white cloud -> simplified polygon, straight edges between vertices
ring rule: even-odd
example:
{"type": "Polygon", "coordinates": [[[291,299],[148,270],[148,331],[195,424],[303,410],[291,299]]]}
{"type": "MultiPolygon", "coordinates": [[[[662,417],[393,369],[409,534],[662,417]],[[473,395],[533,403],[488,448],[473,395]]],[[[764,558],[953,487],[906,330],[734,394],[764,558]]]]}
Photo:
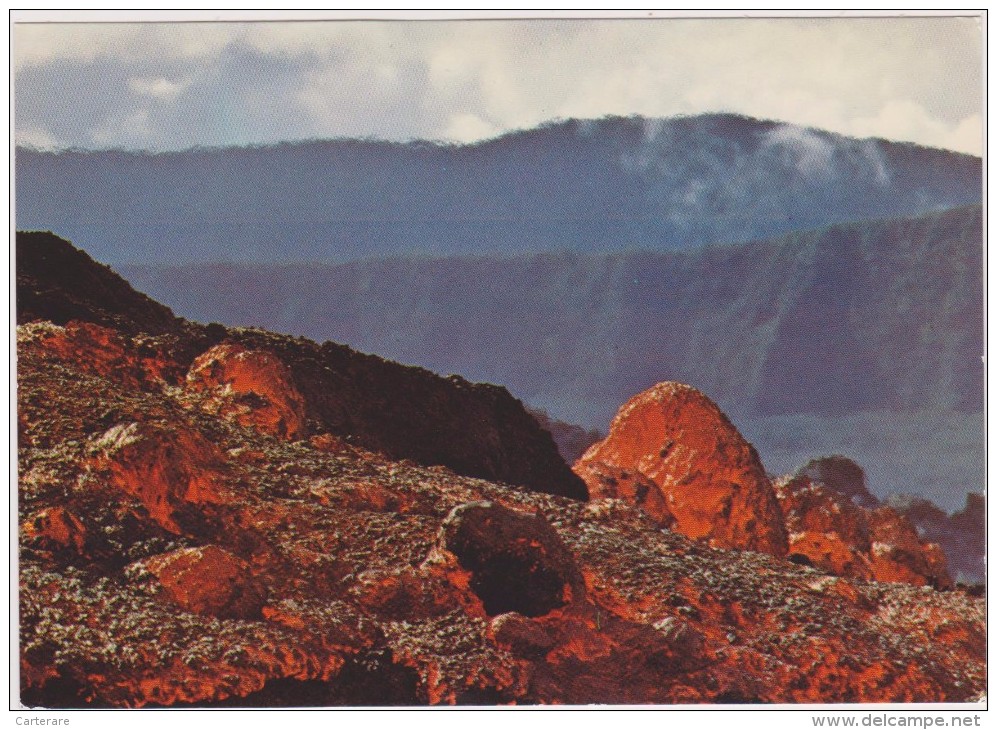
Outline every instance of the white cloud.
{"type": "Polygon", "coordinates": [[[939,146],[946,148],[965,152],[976,155],[982,155],[984,140],[983,123],[981,113],[969,115],[958,123],[955,128],[948,133],[944,142],[940,142],[939,146]]]}
{"type": "Polygon", "coordinates": [[[146,146],[157,137],[157,131],[150,126],[151,115],[148,109],[139,109],[118,117],[113,117],[100,126],[91,130],[89,136],[93,144],[102,147],[133,146],[146,146]]]}
{"type": "Polygon", "coordinates": [[[979,113],[953,123],[947,123],[932,115],[919,104],[909,99],[890,101],[883,105],[875,116],[855,119],[850,124],[852,134],[859,136],[876,136],[902,140],[913,140],[929,146],[943,147],[977,155],[982,154],[982,122],[979,113]]]}
{"type": "Polygon", "coordinates": [[[170,100],[184,91],[190,84],[190,79],[175,81],[165,78],[130,78],[128,87],[135,93],[161,100],[170,100]]]}
{"type": "Polygon", "coordinates": [[[473,114],[459,113],[451,116],[444,135],[444,141],[451,141],[464,143],[476,141],[496,136],[501,130],[490,123],[473,114]]]}
{"type": "Polygon", "coordinates": [[[100,58],[113,58],[126,62],[158,57],[167,58],[204,59],[215,54],[245,33],[245,26],[238,24],[193,24],[189,23],[155,24],[38,23],[34,24],[14,24],[13,53],[15,70],[59,60],[90,61],[100,58]]]}
{"type": "MultiPolygon", "coordinates": [[[[118,64],[128,71],[128,92],[163,103],[195,103],[188,80],[236,49],[299,69],[291,84],[272,89],[266,63],[234,65],[216,103],[227,110],[254,103],[262,86],[270,94],[285,94],[274,106],[297,118],[287,124],[288,135],[307,129],[322,136],[391,135],[395,139],[488,136],[502,130],[527,127],[555,118],[640,114],[654,118],[711,111],[730,111],[861,136],[878,135],[980,153],[982,99],[982,37],[977,20],[962,18],[882,19],[747,19],[703,20],[258,23],[203,23],[136,25],[15,25],[14,61],[17,72],[50,73],[44,89],[55,89],[67,64],[118,64]]],[[[200,143],[198,126],[183,130],[155,130],[162,139],[176,139],[173,146],[200,143]]],[[[57,129],[39,113],[22,121],[34,129],[57,129]]],[[[268,120],[267,139],[279,133],[279,116],[268,120]]],[[[52,112],[58,113],[58,92],[50,90],[52,112]]]]}
{"type": "Polygon", "coordinates": [[[794,163],[801,174],[811,176],[816,176],[824,174],[831,168],[831,161],[836,148],[831,142],[810,131],[796,127],[784,126],[779,126],[766,135],[765,146],[782,149],[784,153],[794,163]]]}
{"type": "Polygon", "coordinates": [[[38,127],[18,124],[16,129],[15,140],[17,145],[26,146],[42,149],[52,149],[60,146],[57,139],[48,130],[38,127]]]}

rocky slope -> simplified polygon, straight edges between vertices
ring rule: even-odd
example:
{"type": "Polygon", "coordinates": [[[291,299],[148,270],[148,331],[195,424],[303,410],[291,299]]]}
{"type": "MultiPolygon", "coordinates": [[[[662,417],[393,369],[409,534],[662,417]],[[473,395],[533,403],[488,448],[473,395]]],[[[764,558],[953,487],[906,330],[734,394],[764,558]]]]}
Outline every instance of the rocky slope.
{"type": "MultiPolygon", "coordinates": [[[[184,375],[194,360],[218,344],[229,348],[234,359],[246,349],[277,360],[300,392],[300,402],[293,405],[296,436],[311,432],[330,432],[365,447],[421,463],[445,465],[462,474],[498,480],[581,499],[586,497],[584,485],[566,466],[551,437],[504,388],[468,382],[458,377],[442,378],[423,369],[406,367],[328,341],[322,344],[256,330],[206,326],[176,319],[169,310],[135,291],[122,279],[51,233],[17,233],[18,323],[44,318],[57,324],[79,321],[115,326],[124,332],[141,332],[163,336],[147,356],[169,359],[163,375],[169,383],[184,375]]],[[[96,369],[131,368],[122,354],[123,341],[117,333],[99,328],[72,326],[61,340],[67,343],[62,357],[72,360],[75,351],[82,351],[96,369]]],[[[190,376],[206,388],[241,389],[238,363],[230,371],[204,377],[206,362],[190,376]]]]}
{"type": "Polygon", "coordinates": [[[809,482],[820,487],[823,491],[845,497],[846,501],[868,509],[888,507],[898,516],[908,520],[921,539],[939,545],[944,553],[952,576],[967,584],[982,584],[986,582],[986,502],[983,494],[971,492],[967,494],[964,506],[950,514],[925,498],[908,494],[892,494],[884,500],[877,499],[867,488],[864,470],[852,460],[840,455],[811,459],[790,478],[783,479],[784,484],[793,481],[800,483],[809,482]]]}
{"type": "MultiPolygon", "coordinates": [[[[273,425],[271,400],[232,392],[230,404],[200,380],[205,357],[191,370],[170,359],[162,337],[125,335],[89,324],[62,326],[39,322],[18,327],[21,701],[49,707],[295,706],[544,703],[916,702],[974,700],[986,687],[984,602],[965,593],[841,578],[764,553],[717,548],[666,529],[621,499],[572,500],[458,475],[447,469],[396,461],[320,431],[301,441],[273,425]],[[78,348],[82,329],[93,342],[116,341],[129,367],[109,364],[97,348],[78,348]]],[[[259,372],[282,372],[269,360],[259,372]]]]}
{"type": "MultiPolygon", "coordinates": [[[[391,372],[414,403],[434,389],[477,393],[468,386],[353,353],[350,368],[322,370],[326,389],[304,359],[321,357],[325,347],[276,335],[178,323],[160,334],[117,330],[92,321],[57,323],[37,319],[17,326],[19,589],[21,703],[49,707],[169,707],[589,703],[633,704],[971,701],[986,689],[985,602],[964,592],[838,576],[784,557],[786,535],[772,526],[774,495],[750,446],[713,404],[687,386],[667,385],[621,424],[650,432],[650,477],[607,465],[599,475],[615,494],[584,501],[550,493],[551,482],[502,484],[388,453],[332,428],[313,401],[352,389],[371,398],[391,372]],[[703,526],[713,505],[716,527],[694,539],[682,533],[683,525],[703,526]],[[695,479],[705,484],[702,501],[686,490],[695,479]]],[[[477,425],[474,407],[456,412],[452,404],[417,422],[426,431],[443,428],[442,417],[460,412],[464,429],[483,454],[495,454],[494,430],[477,425]]],[[[524,464],[554,449],[549,435],[520,410],[535,430],[523,430],[524,464]]],[[[366,422],[371,440],[390,425],[371,418],[366,422]]],[[[73,311],[106,311],[96,299],[73,311]]],[[[598,454],[629,454],[621,444],[598,454]]]]}

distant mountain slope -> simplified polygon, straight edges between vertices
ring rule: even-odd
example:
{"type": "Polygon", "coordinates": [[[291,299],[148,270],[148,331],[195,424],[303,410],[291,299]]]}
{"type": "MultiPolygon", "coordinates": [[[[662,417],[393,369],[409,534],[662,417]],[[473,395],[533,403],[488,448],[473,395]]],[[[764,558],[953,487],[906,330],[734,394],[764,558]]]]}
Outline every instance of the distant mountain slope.
{"type": "Polygon", "coordinates": [[[707,248],[692,252],[634,253],[585,256],[567,253],[508,258],[389,259],[321,266],[255,266],[123,267],[123,271],[142,288],[192,318],[255,326],[341,342],[394,359],[507,386],[521,398],[564,420],[602,429],[621,401],[666,377],[689,383],[713,395],[729,413],[768,416],[807,412],[838,416],[865,410],[915,411],[936,408],[976,413],[982,409],[982,217],[977,205],[913,219],[848,224],[743,246],[707,248]]]}
{"type": "MultiPolygon", "coordinates": [[[[43,320],[62,325],[74,320],[107,326],[123,332],[165,335],[154,342],[146,337],[149,354],[163,346],[180,369],[166,376],[167,381],[182,379],[194,359],[221,341],[276,356],[289,367],[293,382],[308,403],[304,413],[311,433],[330,433],[395,459],[408,459],[425,465],[445,465],[460,474],[505,482],[538,491],[580,499],[588,497],[585,486],[564,463],[551,436],[505,388],[488,384],[473,384],[459,378],[443,378],[420,368],[408,367],[331,342],[322,344],[257,330],[227,329],[217,324],[206,326],[175,319],[169,310],[132,289],[119,275],[51,233],[17,233],[18,323],[43,320]]],[[[78,358],[112,358],[111,371],[127,370],[128,365],[111,335],[97,334],[104,344],[85,341],[82,352],[75,352],[71,335],[66,348],[78,358]]]]}
{"type": "Polygon", "coordinates": [[[115,151],[53,153],[19,149],[16,156],[17,227],[55,229],[108,263],[343,261],[395,255],[513,254],[542,251],[600,252],[638,248],[664,250],[757,239],[859,219],[913,215],[981,201],[981,160],[975,157],[881,140],[856,140],[816,130],[723,114],[661,120],[634,117],[555,123],[466,147],[350,140],[286,144],[270,147],[197,150],[153,155],[115,151]]]}

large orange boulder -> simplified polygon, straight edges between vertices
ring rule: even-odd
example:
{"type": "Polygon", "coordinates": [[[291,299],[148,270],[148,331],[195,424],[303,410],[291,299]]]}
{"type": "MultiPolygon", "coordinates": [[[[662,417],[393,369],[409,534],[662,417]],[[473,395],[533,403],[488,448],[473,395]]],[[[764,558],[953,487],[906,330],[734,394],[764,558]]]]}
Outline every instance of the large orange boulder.
{"type": "Polygon", "coordinates": [[[755,451],[714,403],[693,387],[675,382],[663,382],[634,397],[622,407],[612,422],[608,437],[590,448],[574,468],[582,476],[592,471],[591,464],[598,463],[639,473],[657,485],[675,522],[675,530],[694,538],[704,539],[715,547],[747,549],[783,556],[788,549],[782,515],[770,482],[755,451]]]}
{"type": "Polygon", "coordinates": [[[251,426],[262,432],[292,440],[300,439],[306,435],[305,401],[295,384],[290,370],[280,359],[270,352],[248,349],[233,343],[223,343],[212,348],[197,358],[192,364],[187,376],[188,390],[205,393],[207,397],[202,404],[205,409],[246,426],[251,426]]]}

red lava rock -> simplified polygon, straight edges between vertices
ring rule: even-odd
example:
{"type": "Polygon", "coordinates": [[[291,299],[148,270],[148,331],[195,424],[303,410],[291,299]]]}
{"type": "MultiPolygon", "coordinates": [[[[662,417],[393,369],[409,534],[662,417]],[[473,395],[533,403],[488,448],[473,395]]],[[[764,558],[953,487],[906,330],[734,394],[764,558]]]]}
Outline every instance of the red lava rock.
{"type": "Polygon", "coordinates": [[[678,655],[692,657],[699,657],[702,653],[705,643],[705,637],[686,622],[675,617],[668,617],[655,623],[652,627],[662,634],[665,639],[678,655]]]}
{"type": "Polygon", "coordinates": [[[407,567],[391,571],[367,571],[358,576],[356,586],[351,592],[360,604],[376,615],[396,620],[402,620],[416,616],[425,617],[437,617],[460,608],[461,603],[452,584],[430,570],[407,567]]]}
{"type": "Polygon", "coordinates": [[[247,349],[238,344],[226,343],[215,346],[197,358],[191,366],[187,376],[187,386],[190,390],[207,393],[209,397],[203,405],[206,409],[266,433],[293,440],[302,438],[306,432],[304,399],[295,385],[290,369],[272,353],[247,349]]]}
{"type": "Polygon", "coordinates": [[[786,554],[787,542],[781,514],[770,483],[754,449],[740,434],[715,404],[691,386],[666,381],[634,397],[623,406],[613,420],[608,437],[590,448],[576,466],[576,472],[584,474],[586,463],[599,463],[642,474],[658,486],[675,521],[675,529],[691,537],[708,540],[714,546],[747,549],[779,555],[786,554]]]}
{"type": "MultiPolygon", "coordinates": [[[[573,696],[575,703],[584,704],[595,702],[633,704],[640,696],[650,703],[665,703],[668,696],[675,697],[675,676],[700,670],[706,663],[703,643],[697,633],[678,622],[662,621],[662,629],[589,609],[582,611],[573,611],[558,619],[549,621],[545,627],[555,642],[543,657],[544,665],[536,674],[534,682],[538,694],[551,698],[567,694],[573,696]],[[587,667],[584,674],[578,673],[581,666],[587,667]]],[[[702,690],[694,690],[689,700],[703,700],[702,690]]]]}
{"type": "Polygon", "coordinates": [[[944,554],[939,546],[922,540],[910,521],[888,506],[870,510],[859,506],[847,497],[812,481],[805,475],[776,480],[776,493],[785,515],[791,554],[806,556],[815,566],[837,575],[888,582],[899,582],[948,588],[952,586],[944,554]]]}
{"type": "Polygon", "coordinates": [[[814,483],[806,475],[777,480],[774,485],[777,497],[782,508],[789,537],[789,554],[805,556],[815,566],[837,575],[868,579],[872,576],[869,558],[871,545],[866,510],[858,506],[845,496],[814,483]]]}
{"type": "Polygon", "coordinates": [[[181,549],[147,559],[137,566],[153,575],[168,598],[187,611],[203,615],[235,619],[260,619],[265,601],[265,592],[252,577],[249,564],[217,546],[209,545],[204,547],[181,549]]]}
{"type": "Polygon", "coordinates": [[[111,484],[142,502],[154,520],[168,530],[178,534],[184,531],[177,521],[189,506],[225,503],[228,499],[217,486],[222,457],[218,449],[197,432],[158,423],[128,423],[113,427],[93,442],[91,468],[106,475],[111,484]]]}
{"type": "Polygon", "coordinates": [[[404,505],[404,500],[396,493],[375,482],[360,482],[350,492],[346,501],[357,509],[361,509],[380,512],[396,512],[404,505]]]}
{"type": "Polygon", "coordinates": [[[871,540],[872,575],[875,580],[889,582],[904,582],[916,585],[929,585],[939,588],[951,588],[954,584],[948,572],[945,555],[938,545],[921,540],[909,519],[900,515],[890,507],[880,507],[869,513],[871,540]]]}
{"type": "Polygon", "coordinates": [[[337,454],[354,454],[356,449],[339,436],[329,433],[322,433],[310,437],[309,442],[313,448],[326,453],[337,454]]]}
{"type": "Polygon", "coordinates": [[[588,487],[591,500],[610,498],[623,500],[640,508],[661,527],[670,528],[674,526],[675,520],[658,485],[639,472],[616,467],[602,462],[582,461],[576,465],[574,470],[585,482],[588,487]]]}
{"type": "Polygon", "coordinates": [[[107,378],[119,384],[134,387],[161,386],[178,378],[180,371],[176,363],[160,349],[148,344],[148,338],[140,335],[132,337],[113,329],[86,322],[72,321],[63,326],[43,322],[20,325],[18,329],[18,347],[33,348],[43,359],[70,363],[82,372],[107,378]]]}
{"type": "Polygon", "coordinates": [[[21,525],[21,532],[25,538],[37,541],[43,545],[74,549],[79,552],[83,550],[87,535],[86,528],[77,516],[65,508],[61,507],[51,507],[39,511],[33,515],[21,525]]]}

